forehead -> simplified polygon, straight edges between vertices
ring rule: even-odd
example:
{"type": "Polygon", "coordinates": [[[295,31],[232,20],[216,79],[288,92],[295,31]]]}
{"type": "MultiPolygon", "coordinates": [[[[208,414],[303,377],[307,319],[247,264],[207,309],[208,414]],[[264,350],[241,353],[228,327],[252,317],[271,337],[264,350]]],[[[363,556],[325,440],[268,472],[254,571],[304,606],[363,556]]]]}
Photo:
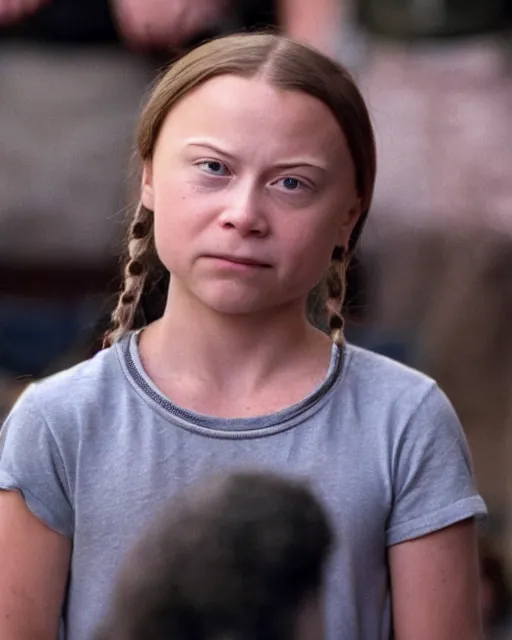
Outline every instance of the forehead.
{"type": "Polygon", "coordinates": [[[330,109],[320,100],[299,90],[287,90],[274,87],[261,78],[248,78],[226,75],[209,80],[183,97],[167,116],[159,138],[159,144],[191,137],[212,136],[252,151],[264,145],[268,153],[292,153],[314,152],[323,156],[327,161],[344,159],[351,162],[344,134],[330,109]]]}

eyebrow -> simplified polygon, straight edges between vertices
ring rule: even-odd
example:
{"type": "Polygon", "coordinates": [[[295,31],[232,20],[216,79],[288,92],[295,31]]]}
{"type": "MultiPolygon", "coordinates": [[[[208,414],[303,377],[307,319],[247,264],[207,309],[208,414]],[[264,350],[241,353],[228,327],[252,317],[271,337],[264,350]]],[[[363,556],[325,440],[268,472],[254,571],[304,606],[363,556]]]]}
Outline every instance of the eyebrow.
{"type": "MultiPolygon", "coordinates": [[[[329,170],[325,163],[317,159],[311,158],[298,158],[292,160],[276,164],[275,167],[282,169],[290,169],[300,167],[308,167],[326,172],[329,170]]],[[[187,143],[186,147],[200,147],[209,149],[218,154],[230,160],[237,160],[236,156],[210,142],[204,141],[198,141],[194,140],[187,143]]]]}

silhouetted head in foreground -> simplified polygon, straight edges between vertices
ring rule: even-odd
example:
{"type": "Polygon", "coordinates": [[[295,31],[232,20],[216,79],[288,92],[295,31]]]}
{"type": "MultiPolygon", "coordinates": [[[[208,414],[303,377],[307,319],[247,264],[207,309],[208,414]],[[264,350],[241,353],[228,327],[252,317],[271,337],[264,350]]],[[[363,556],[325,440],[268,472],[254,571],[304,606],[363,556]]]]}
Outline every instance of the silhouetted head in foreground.
{"type": "Polygon", "coordinates": [[[273,475],[254,473],[236,473],[192,489],[173,501],[128,556],[116,588],[112,609],[96,640],[319,640],[323,637],[321,597],[324,565],[332,545],[332,533],[323,509],[305,486],[273,475]]]}

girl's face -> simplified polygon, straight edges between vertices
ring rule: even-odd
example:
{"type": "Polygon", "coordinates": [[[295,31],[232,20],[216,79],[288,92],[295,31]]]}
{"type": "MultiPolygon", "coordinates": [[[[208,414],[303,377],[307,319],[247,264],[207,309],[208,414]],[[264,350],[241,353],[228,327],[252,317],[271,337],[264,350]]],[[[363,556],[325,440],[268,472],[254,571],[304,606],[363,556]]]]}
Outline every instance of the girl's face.
{"type": "Polygon", "coordinates": [[[154,212],[156,245],[161,260],[172,274],[173,290],[191,296],[218,312],[233,314],[247,314],[291,304],[304,303],[308,293],[326,272],[335,245],[347,246],[350,234],[360,214],[360,205],[355,188],[354,168],[344,135],[330,110],[320,101],[302,92],[275,89],[262,80],[226,75],[210,80],[185,96],[170,112],[161,130],[152,161],[144,167],[142,203],[154,212]]]}

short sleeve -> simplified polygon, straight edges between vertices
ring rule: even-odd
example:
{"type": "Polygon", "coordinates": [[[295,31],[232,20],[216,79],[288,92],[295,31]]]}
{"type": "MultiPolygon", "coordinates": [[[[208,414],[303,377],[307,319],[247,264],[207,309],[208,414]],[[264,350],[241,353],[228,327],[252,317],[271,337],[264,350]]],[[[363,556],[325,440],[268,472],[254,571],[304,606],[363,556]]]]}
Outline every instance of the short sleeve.
{"type": "Polygon", "coordinates": [[[470,451],[462,428],[453,407],[437,385],[433,385],[398,436],[393,454],[393,503],[387,529],[387,542],[389,546],[428,534],[471,517],[483,518],[486,514],[485,504],[476,489],[470,451]]]}
{"type": "Polygon", "coordinates": [[[64,462],[57,443],[43,416],[35,404],[32,394],[33,387],[29,387],[16,404],[7,418],[0,433],[0,490],[16,490],[22,494],[30,511],[50,528],[67,537],[73,536],[73,511],[64,462]]]}

